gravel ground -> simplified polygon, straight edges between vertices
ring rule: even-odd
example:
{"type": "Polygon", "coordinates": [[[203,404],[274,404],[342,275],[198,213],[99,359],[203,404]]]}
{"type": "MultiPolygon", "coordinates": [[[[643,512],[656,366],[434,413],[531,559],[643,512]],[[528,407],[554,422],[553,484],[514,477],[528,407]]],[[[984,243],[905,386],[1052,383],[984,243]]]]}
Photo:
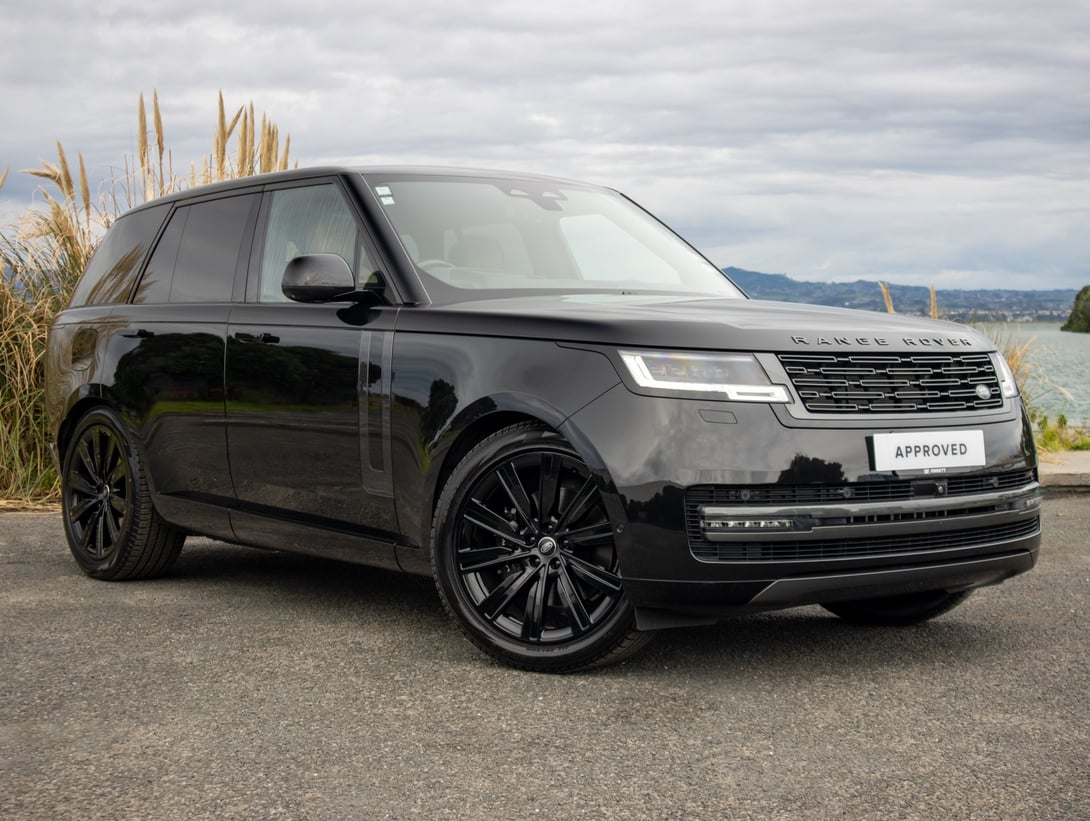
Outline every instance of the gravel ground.
{"type": "Polygon", "coordinates": [[[1090,620],[1090,496],[1070,495],[1045,500],[1046,538],[1035,571],[977,594],[955,611],[927,625],[894,631],[850,627],[812,607],[662,633],[642,654],[624,664],[590,674],[556,677],[519,673],[491,663],[463,640],[442,612],[430,580],[191,538],[172,576],[150,583],[102,583],[83,577],[67,553],[57,514],[0,514],[0,818],[521,818],[530,816],[612,818],[1090,818],[1090,674],[1087,663],[1090,620]]]}

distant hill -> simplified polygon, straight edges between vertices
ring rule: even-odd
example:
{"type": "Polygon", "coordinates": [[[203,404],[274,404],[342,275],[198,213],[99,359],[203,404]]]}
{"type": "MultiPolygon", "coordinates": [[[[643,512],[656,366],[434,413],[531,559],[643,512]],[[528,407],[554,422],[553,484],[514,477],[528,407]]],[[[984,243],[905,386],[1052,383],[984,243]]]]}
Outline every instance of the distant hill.
{"type": "MultiPolygon", "coordinates": [[[[1005,289],[937,289],[936,293],[940,316],[956,321],[1065,321],[1068,317],[1077,292],[1073,289],[1037,290],[1032,291],[1005,289]]],[[[877,281],[859,280],[847,283],[827,283],[795,280],[784,274],[766,274],[728,266],[722,271],[752,297],[760,299],[815,304],[881,311],[885,308],[877,281]]],[[[896,311],[907,314],[928,315],[931,294],[928,287],[890,284],[890,292],[896,311]]]]}

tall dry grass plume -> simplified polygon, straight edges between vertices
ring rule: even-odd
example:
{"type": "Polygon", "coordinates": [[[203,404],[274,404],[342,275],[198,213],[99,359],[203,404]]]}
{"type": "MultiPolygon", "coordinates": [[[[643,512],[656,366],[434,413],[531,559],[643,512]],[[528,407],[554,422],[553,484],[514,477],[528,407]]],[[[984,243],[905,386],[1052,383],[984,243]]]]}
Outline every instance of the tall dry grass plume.
{"type": "MultiPolygon", "coordinates": [[[[880,280],[877,284],[881,292],[885,308],[888,313],[896,313],[891,295],[889,284],[880,280]]],[[[932,283],[930,287],[930,293],[929,316],[933,319],[938,319],[940,318],[935,287],[932,283]]]]}
{"type": "Polygon", "coordinates": [[[49,180],[57,189],[57,196],[43,190],[44,207],[26,212],[13,232],[0,232],[0,420],[0,500],[22,504],[52,500],[57,495],[57,481],[48,450],[49,436],[45,420],[43,366],[49,323],[65,303],[93,249],[100,216],[91,200],[84,161],[79,157],[79,183],[74,180],[64,151],[58,142],[58,162],[35,170],[35,175],[49,180]]]}
{"type": "MultiPolygon", "coordinates": [[[[77,153],[76,174],[60,141],[56,143],[57,160],[23,172],[43,181],[37,189],[38,202],[13,225],[0,229],[0,504],[28,504],[56,499],[60,485],[49,455],[44,406],[44,358],[48,329],[56,313],[66,305],[76,281],[108,226],[130,207],[192,185],[241,177],[289,167],[290,137],[286,135],[281,149],[278,127],[263,114],[257,128],[253,103],[239,108],[228,122],[221,91],[218,100],[218,118],[211,153],[202,157],[200,175],[194,162],[187,181],[174,174],[172,154],[166,145],[158,95],[153,92],[150,121],[143,93],[139,96],[135,156],[125,155],[119,168],[100,182],[93,197],[84,157],[77,153]],[[231,152],[230,142],[237,126],[237,148],[231,152]]],[[[0,189],[8,179],[7,169],[0,176],[0,189]]]]}
{"type": "Polygon", "coordinates": [[[882,294],[884,304],[887,312],[892,314],[895,313],[894,305],[891,297],[888,283],[880,281],[878,284],[880,290],[882,294]]]}
{"type": "Polygon", "coordinates": [[[194,163],[190,169],[189,184],[193,186],[264,173],[289,169],[290,135],[286,135],[281,149],[278,126],[262,113],[260,127],[255,126],[257,122],[253,102],[238,109],[228,122],[222,92],[219,93],[217,126],[213,136],[213,152],[202,159],[200,171],[194,163]],[[235,134],[237,130],[234,166],[230,162],[229,143],[235,134]]]}

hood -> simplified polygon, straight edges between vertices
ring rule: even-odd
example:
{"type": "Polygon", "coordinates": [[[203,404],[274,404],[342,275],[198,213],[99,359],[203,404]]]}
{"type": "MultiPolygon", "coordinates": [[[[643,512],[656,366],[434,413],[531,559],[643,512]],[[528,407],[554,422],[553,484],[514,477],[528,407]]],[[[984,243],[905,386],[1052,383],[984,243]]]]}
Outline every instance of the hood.
{"type": "Polygon", "coordinates": [[[967,326],[896,314],[747,299],[731,299],[670,295],[590,294],[516,296],[463,302],[451,305],[408,307],[400,311],[397,324],[398,331],[465,334],[553,340],[565,342],[663,348],[781,352],[806,350],[927,351],[958,350],[992,351],[996,348],[988,338],[967,326]]]}

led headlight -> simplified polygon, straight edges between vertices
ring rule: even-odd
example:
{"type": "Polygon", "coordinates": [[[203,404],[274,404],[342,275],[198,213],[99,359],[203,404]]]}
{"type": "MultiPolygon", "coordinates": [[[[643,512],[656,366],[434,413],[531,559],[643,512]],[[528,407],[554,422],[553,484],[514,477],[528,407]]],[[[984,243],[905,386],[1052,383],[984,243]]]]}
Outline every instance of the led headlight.
{"type": "Polygon", "coordinates": [[[993,352],[990,355],[996,370],[1001,385],[1002,395],[1006,398],[1011,398],[1018,395],[1018,387],[1010,367],[1001,353],[993,352]]]}
{"type": "Polygon", "coordinates": [[[693,392],[715,394],[734,401],[777,403],[786,403],[791,400],[785,386],[773,384],[756,358],[748,354],[713,354],[689,352],[651,351],[635,351],[623,350],[619,353],[633,380],[641,387],[671,392],[693,392]]]}

